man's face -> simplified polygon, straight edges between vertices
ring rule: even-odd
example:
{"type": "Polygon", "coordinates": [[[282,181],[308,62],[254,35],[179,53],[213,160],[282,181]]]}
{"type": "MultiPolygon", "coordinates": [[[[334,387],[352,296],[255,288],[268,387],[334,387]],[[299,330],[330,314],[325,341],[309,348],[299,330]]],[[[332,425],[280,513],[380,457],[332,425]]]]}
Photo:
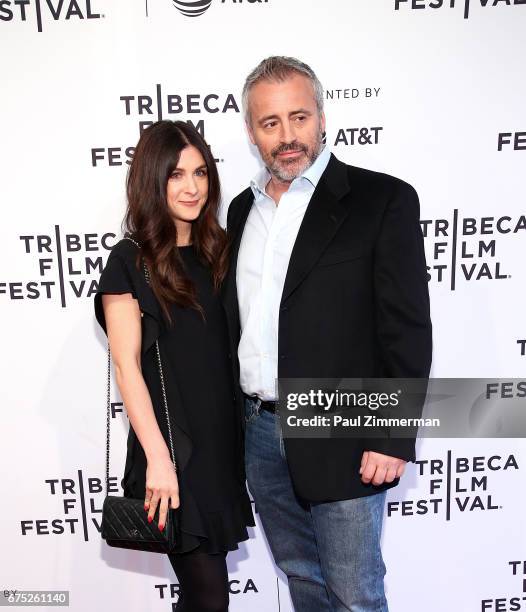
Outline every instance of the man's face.
{"type": "Polygon", "coordinates": [[[325,129],[325,116],[319,115],[313,86],[308,78],[299,74],[294,74],[282,82],[260,81],[251,88],[248,100],[249,116],[247,126],[251,142],[256,145],[265,164],[271,173],[281,181],[290,182],[312,165],[322,149],[322,134],[325,129]]]}

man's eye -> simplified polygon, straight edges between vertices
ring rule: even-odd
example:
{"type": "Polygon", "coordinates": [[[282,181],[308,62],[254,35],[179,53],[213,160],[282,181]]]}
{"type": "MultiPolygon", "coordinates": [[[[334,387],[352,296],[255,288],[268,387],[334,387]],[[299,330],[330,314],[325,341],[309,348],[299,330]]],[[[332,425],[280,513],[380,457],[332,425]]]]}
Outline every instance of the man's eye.
{"type": "Polygon", "coordinates": [[[264,128],[271,128],[275,126],[276,124],[276,122],[269,122],[265,124],[264,123],[264,128]]]}
{"type": "Polygon", "coordinates": [[[301,122],[305,120],[307,118],[304,116],[297,116],[296,119],[301,122]]]}

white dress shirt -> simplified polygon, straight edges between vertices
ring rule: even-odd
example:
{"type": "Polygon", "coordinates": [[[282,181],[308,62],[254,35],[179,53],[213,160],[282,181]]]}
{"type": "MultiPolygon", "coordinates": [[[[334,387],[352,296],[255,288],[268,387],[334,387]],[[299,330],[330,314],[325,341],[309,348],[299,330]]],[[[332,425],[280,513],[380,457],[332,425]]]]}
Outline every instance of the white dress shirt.
{"type": "Polygon", "coordinates": [[[236,277],[241,329],[241,338],[238,350],[240,366],[240,384],[243,391],[250,395],[256,395],[263,400],[277,400],[276,380],[278,375],[278,327],[280,303],[291,252],[307,207],[317,184],[330,159],[330,152],[326,145],[313,164],[302,174],[291,182],[289,189],[281,196],[278,207],[265,190],[271,176],[267,169],[263,168],[250,183],[255,198],[245,225],[238,254],[236,277]]]}

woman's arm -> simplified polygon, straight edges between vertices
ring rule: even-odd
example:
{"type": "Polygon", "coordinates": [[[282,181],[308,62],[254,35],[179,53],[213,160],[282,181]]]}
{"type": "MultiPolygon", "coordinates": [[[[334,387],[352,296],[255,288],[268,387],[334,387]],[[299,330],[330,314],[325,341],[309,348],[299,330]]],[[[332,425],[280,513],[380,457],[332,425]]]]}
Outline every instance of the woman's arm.
{"type": "Polygon", "coordinates": [[[138,302],[129,292],[122,294],[103,294],[102,299],[108,338],[114,364],[116,381],[132,427],[145,453],[147,461],[145,510],[149,510],[149,521],[151,522],[159,500],[161,501],[159,517],[159,528],[165,527],[169,499],[173,508],[179,507],[179,496],[177,478],[167,445],[159,428],[148,389],[142,375],[141,364],[141,315],[138,302]]]}

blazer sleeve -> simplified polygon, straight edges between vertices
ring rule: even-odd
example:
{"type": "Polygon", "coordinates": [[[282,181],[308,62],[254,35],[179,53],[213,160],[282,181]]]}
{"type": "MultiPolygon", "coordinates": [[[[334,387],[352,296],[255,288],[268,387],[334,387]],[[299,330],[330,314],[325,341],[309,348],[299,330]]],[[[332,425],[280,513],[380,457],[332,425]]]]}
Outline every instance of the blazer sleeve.
{"type": "MultiPolygon", "coordinates": [[[[402,181],[396,181],[394,193],[386,206],[375,248],[373,280],[374,284],[377,337],[383,368],[383,376],[389,378],[429,378],[432,356],[432,330],[427,273],[423,237],[420,225],[420,207],[418,195],[413,187],[402,181]]],[[[411,461],[415,461],[415,438],[393,438],[389,437],[382,439],[368,439],[365,444],[372,450],[411,461]]],[[[413,416],[420,416],[423,406],[423,398],[416,410],[411,412],[413,416]]]]}

